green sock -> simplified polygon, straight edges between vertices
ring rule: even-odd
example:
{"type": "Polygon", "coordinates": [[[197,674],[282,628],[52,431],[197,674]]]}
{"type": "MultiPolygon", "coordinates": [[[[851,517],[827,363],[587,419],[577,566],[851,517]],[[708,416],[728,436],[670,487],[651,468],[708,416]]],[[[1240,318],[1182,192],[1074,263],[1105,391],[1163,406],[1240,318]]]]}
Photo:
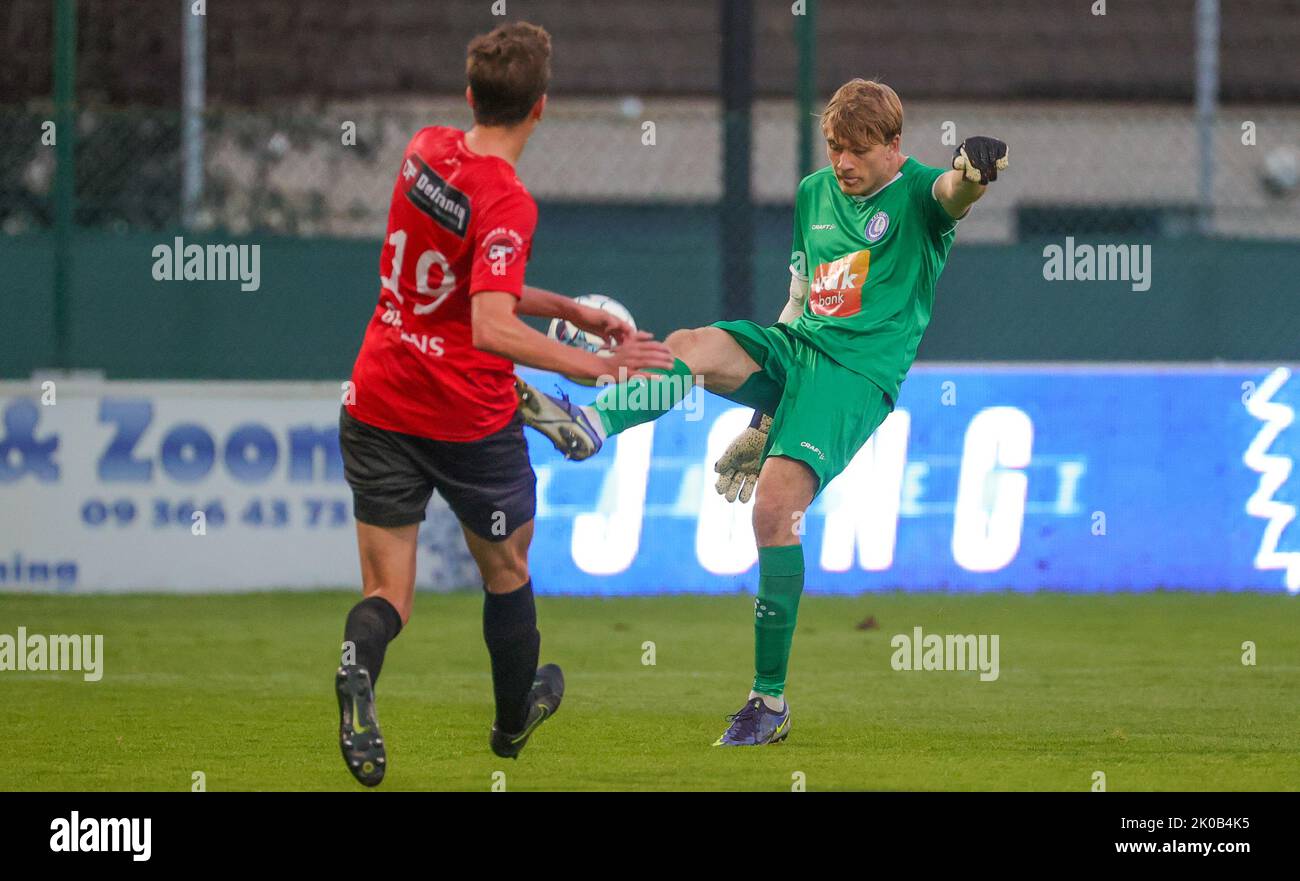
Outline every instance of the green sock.
{"type": "Polygon", "coordinates": [[[654,420],[668,411],[688,394],[695,382],[690,369],[681,359],[675,359],[673,368],[667,371],[652,369],[646,373],[659,374],[648,379],[639,378],[606,387],[598,396],[594,405],[607,435],[614,435],[640,424],[654,420]]]}
{"type": "Polygon", "coordinates": [[[755,603],[755,675],[753,691],[775,697],[784,693],[790,651],[804,579],[804,559],[801,545],[759,547],[759,588],[755,603]]]}

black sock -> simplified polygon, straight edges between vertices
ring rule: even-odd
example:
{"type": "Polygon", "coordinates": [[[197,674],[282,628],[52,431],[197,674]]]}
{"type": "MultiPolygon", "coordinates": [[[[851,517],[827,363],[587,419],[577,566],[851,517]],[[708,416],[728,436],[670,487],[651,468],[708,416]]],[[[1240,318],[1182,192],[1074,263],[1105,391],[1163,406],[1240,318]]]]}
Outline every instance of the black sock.
{"type": "Polygon", "coordinates": [[[497,728],[507,733],[521,732],[527,720],[527,700],[536,672],[540,643],[531,579],[520,588],[506,594],[485,593],[483,624],[484,638],[490,654],[494,686],[497,728]]]}
{"type": "Polygon", "coordinates": [[[401,617],[395,608],[383,597],[372,596],[362,600],[353,607],[347,618],[344,637],[345,642],[351,642],[355,648],[355,663],[368,669],[372,687],[377,683],[388,643],[396,637],[402,628],[401,617]]]}

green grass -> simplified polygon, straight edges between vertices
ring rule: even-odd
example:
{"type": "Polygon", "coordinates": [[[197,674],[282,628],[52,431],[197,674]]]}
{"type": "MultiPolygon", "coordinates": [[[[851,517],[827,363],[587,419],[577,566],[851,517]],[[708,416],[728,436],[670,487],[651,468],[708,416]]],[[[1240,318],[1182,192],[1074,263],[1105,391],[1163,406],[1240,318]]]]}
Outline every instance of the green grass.
{"type": "MultiPolygon", "coordinates": [[[[494,771],[504,770],[509,790],[789,790],[794,772],[803,772],[808,790],[1088,790],[1094,770],[1106,772],[1108,790],[1300,790],[1300,597],[1179,593],[1091,596],[998,593],[971,595],[889,593],[850,598],[804,597],[791,666],[792,735],[785,745],[760,749],[709,748],[747,692],[752,660],[752,597],[540,598],[543,658],[563,665],[569,689],[557,718],[545,724],[516,763],[497,759],[486,748],[492,697],[477,594],[419,595],[414,619],[389,650],[379,690],[379,714],[389,746],[390,770],[381,790],[489,790],[494,771]],[[968,672],[895,672],[889,638],[919,625],[927,632],[999,634],[1002,675],[988,684],[968,672]],[[1258,665],[1241,664],[1241,643],[1256,642],[1258,665]],[[644,641],[656,643],[657,665],[642,665],[644,641]],[[854,628],[869,613],[881,623],[878,630],[854,628]]],[[[278,593],[237,596],[0,596],[0,633],[103,633],[106,657],[103,681],[86,684],[79,673],[0,673],[0,698],[10,731],[0,769],[0,790],[188,790],[193,770],[205,772],[208,790],[358,790],[338,755],[332,676],[351,593],[278,593]]]]}

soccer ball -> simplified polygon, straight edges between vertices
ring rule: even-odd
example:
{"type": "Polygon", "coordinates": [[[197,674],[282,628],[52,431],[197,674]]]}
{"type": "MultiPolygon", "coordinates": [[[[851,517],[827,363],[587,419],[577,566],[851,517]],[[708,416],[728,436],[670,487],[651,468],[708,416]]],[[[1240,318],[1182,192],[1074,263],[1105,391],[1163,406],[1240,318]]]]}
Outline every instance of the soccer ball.
{"type": "MultiPolygon", "coordinates": [[[[585,331],[562,319],[557,318],[552,320],[547,333],[550,338],[565,345],[591,352],[602,357],[609,357],[612,353],[610,346],[610,341],[585,331]]],[[[608,296],[597,294],[587,294],[575,297],[575,302],[588,307],[604,310],[626,322],[635,329],[636,325],[631,313],[623,304],[608,296]]],[[[568,377],[573,381],[583,385],[594,386],[598,383],[592,380],[568,377]]]]}

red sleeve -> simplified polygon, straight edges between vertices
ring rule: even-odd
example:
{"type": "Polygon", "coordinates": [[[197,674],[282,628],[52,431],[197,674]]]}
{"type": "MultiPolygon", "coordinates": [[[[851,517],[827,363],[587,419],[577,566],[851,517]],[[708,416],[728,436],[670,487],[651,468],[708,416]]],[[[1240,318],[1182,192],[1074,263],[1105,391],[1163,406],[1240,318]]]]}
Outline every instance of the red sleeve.
{"type": "Polygon", "coordinates": [[[522,293],[526,264],[530,256],[533,236],[537,220],[537,206],[527,193],[512,193],[495,201],[475,220],[473,257],[469,295],[484,291],[504,291],[519,297],[522,293]]]}

